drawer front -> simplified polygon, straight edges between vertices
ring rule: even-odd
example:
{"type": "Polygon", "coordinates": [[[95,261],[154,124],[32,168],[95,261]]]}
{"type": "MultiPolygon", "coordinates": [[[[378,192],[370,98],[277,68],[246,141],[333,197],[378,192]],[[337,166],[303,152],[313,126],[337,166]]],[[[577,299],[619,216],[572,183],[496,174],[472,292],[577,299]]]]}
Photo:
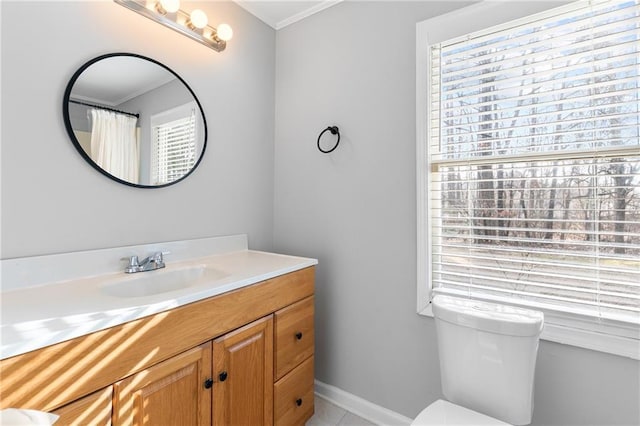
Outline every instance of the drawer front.
{"type": "Polygon", "coordinates": [[[312,356],[276,383],[274,387],[274,426],[286,426],[303,425],[314,414],[314,358],[312,356]]]}
{"type": "Polygon", "coordinates": [[[287,307],[275,313],[275,332],[276,372],[275,376],[276,380],[281,378],[295,367],[314,353],[314,298],[311,296],[287,307]]]}

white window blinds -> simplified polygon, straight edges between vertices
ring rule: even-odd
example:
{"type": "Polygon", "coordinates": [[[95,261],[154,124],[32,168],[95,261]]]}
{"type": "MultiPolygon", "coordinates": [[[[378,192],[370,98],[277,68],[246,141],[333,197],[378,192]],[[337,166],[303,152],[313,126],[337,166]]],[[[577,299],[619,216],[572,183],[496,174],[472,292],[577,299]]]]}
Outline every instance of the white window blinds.
{"type": "Polygon", "coordinates": [[[194,166],[196,159],[196,118],[195,109],[191,107],[187,116],[164,123],[153,126],[154,143],[152,148],[151,171],[152,184],[157,185],[170,183],[186,175],[194,166]]]}
{"type": "Polygon", "coordinates": [[[503,301],[640,324],[640,0],[618,2],[595,2],[558,14],[548,14],[518,25],[496,29],[430,46],[429,159],[430,168],[431,284],[433,291],[503,301]]]}

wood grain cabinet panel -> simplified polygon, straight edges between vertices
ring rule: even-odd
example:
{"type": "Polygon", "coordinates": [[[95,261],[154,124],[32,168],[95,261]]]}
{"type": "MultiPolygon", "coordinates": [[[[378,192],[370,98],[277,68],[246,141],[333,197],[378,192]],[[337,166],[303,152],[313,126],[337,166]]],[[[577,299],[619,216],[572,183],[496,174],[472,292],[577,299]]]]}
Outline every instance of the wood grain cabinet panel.
{"type": "Polygon", "coordinates": [[[246,287],[64,342],[0,361],[2,375],[0,408],[15,406],[53,412],[61,416],[56,425],[205,426],[244,426],[301,425],[313,415],[314,289],[314,267],[309,267],[246,287]],[[25,374],[36,370],[39,374],[25,374]]]}
{"type": "Polygon", "coordinates": [[[274,385],[274,406],[275,426],[280,426],[303,425],[314,414],[314,360],[313,356],[306,360],[274,385]]]}
{"type": "Polygon", "coordinates": [[[57,409],[52,412],[60,416],[54,425],[59,426],[110,426],[112,413],[112,387],[110,386],[102,390],[89,395],[57,409]]]}
{"type": "Polygon", "coordinates": [[[213,345],[214,371],[213,424],[219,426],[244,425],[258,426],[260,425],[269,426],[273,424],[273,319],[271,315],[214,340],[213,345]]]}
{"type": "Polygon", "coordinates": [[[272,313],[313,294],[314,288],[314,266],[279,276],[245,287],[149,316],[0,361],[2,395],[0,399],[0,408],[17,407],[49,411],[104,388],[116,382],[189,349],[272,313]]]}
{"type": "Polygon", "coordinates": [[[314,353],[314,297],[309,297],[280,310],[275,313],[275,327],[276,375],[276,380],[278,380],[314,353]]]}
{"type": "Polygon", "coordinates": [[[140,426],[145,425],[206,426],[211,424],[211,389],[204,385],[211,376],[211,342],[208,342],[139,372],[132,376],[114,384],[114,399],[113,422],[115,426],[123,425],[140,426]]]}

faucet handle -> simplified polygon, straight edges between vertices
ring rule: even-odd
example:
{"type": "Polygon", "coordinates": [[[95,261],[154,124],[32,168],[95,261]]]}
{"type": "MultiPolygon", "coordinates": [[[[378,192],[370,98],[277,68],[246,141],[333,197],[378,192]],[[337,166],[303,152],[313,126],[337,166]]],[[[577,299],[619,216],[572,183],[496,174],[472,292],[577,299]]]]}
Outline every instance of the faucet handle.
{"type": "Polygon", "coordinates": [[[123,260],[127,260],[129,263],[127,267],[125,268],[125,272],[128,273],[137,272],[140,268],[138,256],[134,255],[131,256],[122,258],[120,259],[123,260]]]}
{"type": "Polygon", "coordinates": [[[164,256],[167,255],[171,254],[171,252],[167,251],[161,251],[153,254],[152,257],[155,261],[159,262],[163,262],[164,260],[164,256]]]}
{"type": "Polygon", "coordinates": [[[137,266],[139,265],[139,261],[138,256],[134,255],[130,256],[121,258],[121,260],[127,260],[129,263],[128,267],[129,266],[137,266]]]}

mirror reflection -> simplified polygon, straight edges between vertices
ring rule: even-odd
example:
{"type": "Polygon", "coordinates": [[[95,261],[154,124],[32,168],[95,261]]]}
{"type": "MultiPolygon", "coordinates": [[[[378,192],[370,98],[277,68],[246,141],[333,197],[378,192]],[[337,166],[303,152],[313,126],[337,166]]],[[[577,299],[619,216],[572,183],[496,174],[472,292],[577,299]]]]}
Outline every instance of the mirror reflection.
{"type": "Polygon", "coordinates": [[[63,105],[66,126],[73,143],[86,160],[102,173],[119,182],[138,187],[153,187],[166,186],[185,178],[200,163],[206,144],[206,124],[200,104],[194,94],[185,82],[167,67],[151,59],[131,54],[111,54],[96,58],[81,67],[72,78],[67,88],[63,105]]]}

